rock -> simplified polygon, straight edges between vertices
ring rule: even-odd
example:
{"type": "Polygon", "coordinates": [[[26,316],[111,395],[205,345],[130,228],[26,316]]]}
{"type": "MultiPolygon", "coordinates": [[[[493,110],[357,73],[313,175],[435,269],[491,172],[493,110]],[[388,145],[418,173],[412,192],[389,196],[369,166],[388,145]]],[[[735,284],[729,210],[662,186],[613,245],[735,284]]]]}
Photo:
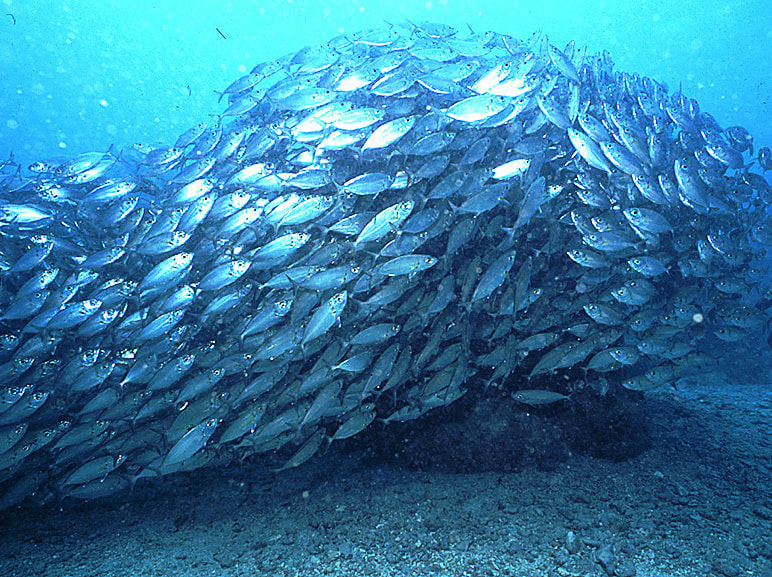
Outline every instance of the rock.
{"type": "Polygon", "coordinates": [[[614,570],[614,575],[618,577],[634,577],[637,573],[635,566],[630,562],[626,560],[620,560],[617,564],[614,570]]]}
{"type": "Polygon", "coordinates": [[[716,559],[711,564],[711,566],[716,575],[719,575],[725,577],[738,577],[741,573],[740,568],[736,564],[729,560],[725,559],[716,559]]]}
{"type": "Polygon", "coordinates": [[[616,559],[611,545],[607,544],[603,544],[595,553],[595,559],[603,568],[608,575],[613,575],[616,563],[616,559]]]}
{"type": "Polygon", "coordinates": [[[233,566],[235,562],[237,557],[230,547],[226,546],[223,546],[213,553],[213,559],[223,568],[229,568],[233,566]]]}
{"type": "Polygon", "coordinates": [[[571,554],[577,554],[581,548],[581,543],[578,537],[573,531],[569,531],[566,537],[566,547],[571,554]]]}

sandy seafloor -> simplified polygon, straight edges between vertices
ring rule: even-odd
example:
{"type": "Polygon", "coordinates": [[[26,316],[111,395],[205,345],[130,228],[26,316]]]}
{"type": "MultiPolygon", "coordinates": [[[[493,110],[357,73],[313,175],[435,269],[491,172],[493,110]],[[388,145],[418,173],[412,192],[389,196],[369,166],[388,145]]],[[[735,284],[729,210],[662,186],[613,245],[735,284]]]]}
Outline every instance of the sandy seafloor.
{"type": "Polygon", "coordinates": [[[769,375],[760,374],[756,384],[726,383],[726,376],[694,377],[680,383],[679,388],[645,395],[652,447],[635,459],[617,463],[575,455],[552,471],[524,470],[514,473],[454,474],[408,470],[395,465],[372,464],[360,454],[330,453],[297,469],[277,474],[257,465],[179,475],[117,499],[45,509],[28,508],[0,513],[0,573],[1,577],[162,576],[418,576],[577,576],[608,575],[658,577],[683,576],[772,576],[772,388],[769,375]]]}

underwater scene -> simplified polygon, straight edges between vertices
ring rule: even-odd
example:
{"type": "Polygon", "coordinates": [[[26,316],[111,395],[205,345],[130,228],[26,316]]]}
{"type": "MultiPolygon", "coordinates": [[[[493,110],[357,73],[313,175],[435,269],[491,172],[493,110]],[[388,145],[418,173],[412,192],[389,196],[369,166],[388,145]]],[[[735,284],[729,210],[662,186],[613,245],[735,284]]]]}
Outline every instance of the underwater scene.
{"type": "Polygon", "coordinates": [[[772,577],[772,66],[772,14],[764,2],[455,2],[294,1],[76,2],[2,0],[0,15],[0,495],[0,576],[465,576],[772,577]]]}

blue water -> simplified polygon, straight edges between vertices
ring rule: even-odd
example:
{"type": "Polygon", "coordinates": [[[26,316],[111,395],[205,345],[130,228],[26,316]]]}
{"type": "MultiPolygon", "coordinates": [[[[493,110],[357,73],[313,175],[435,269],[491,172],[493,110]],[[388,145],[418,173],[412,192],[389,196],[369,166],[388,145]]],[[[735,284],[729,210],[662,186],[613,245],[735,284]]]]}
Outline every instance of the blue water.
{"type": "Polygon", "coordinates": [[[42,158],[144,143],[170,143],[188,127],[222,110],[213,89],[221,89],[261,61],[325,41],[338,34],[408,19],[442,21],[460,29],[494,30],[523,38],[539,28],[558,46],[572,39],[594,51],[608,49],[619,69],[650,76],[695,98],[725,126],[741,124],[751,131],[758,143],[772,143],[772,80],[769,73],[772,50],[772,11],[764,0],[726,2],[709,0],[655,1],[616,1],[542,0],[538,2],[429,0],[425,2],[357,0],[267,2],[196,0],[158,2],[153,0],[103,1],[2,0],[0,27],[0,159],[12,152],[23,163],[42,158]]]}

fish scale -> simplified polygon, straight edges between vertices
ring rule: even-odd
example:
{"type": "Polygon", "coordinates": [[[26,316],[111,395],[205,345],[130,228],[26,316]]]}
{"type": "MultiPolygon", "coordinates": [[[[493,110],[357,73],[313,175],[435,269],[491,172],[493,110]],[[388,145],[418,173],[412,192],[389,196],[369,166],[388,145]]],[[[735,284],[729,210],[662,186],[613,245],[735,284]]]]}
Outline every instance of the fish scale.
{"type": "Polygon", "coordinates": [[[769,320],[762,301],[742,300],[770,289],[759,247],[769,248],[772,226],[766,208],[772,188],[751,161],[770,169],[769,148],[762,145],[754,159],[750,134],[739,126],[724,130],[689,99],[644,77],[615,71],[607,54],[590,55],[570,44],[563,52],[540,35],[526,41],[495,33],[464,35],[444,25],[417,23],[355,33],[256,66],[224,89],[223,113],[183,133],[174,143],[36,162],[26,173],[10,161],[0,166],[0,322],[0,423],[3,445],[2,506],[11,506],[28,496],[93,498],[132,486],[136,480],[278,450],[278,470],[299,466],[331,442],[360,432],[377,419],[386,423],[416,418],[473,390],[483,395],[492,382],[529,405],[570,403],[574,376],[608,380],[638,391],[658,387],[705,362],[693,353],[703,338],[739,341],[769,320]],[[699,316],[707,331],[690,330],[699,316]]]}

